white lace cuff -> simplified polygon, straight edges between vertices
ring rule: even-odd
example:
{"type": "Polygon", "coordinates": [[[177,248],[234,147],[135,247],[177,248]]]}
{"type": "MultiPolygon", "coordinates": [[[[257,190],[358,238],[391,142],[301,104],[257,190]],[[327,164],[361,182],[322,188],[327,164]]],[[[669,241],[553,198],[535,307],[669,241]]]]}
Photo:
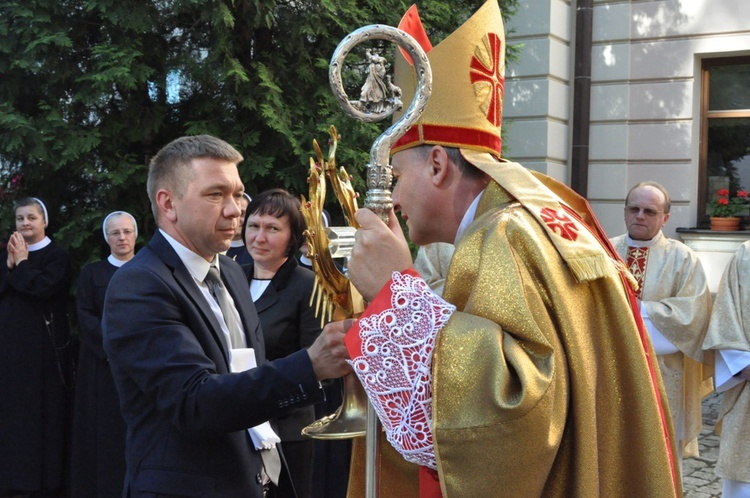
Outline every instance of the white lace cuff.
{"type": "Polygon", "coordinates": [[[346,343],[352,359],[350,363],[365,389],[383,426],[388,440],[408,461],[434,469],[437,469],[431,428],[432,414],[431,372],[432,354],[437,334],[455,311],[454,307],[435,294],[416,272],[409,270],[402,273],[394,272],[390,284],[379,293],[347,335],[346,343]]]}

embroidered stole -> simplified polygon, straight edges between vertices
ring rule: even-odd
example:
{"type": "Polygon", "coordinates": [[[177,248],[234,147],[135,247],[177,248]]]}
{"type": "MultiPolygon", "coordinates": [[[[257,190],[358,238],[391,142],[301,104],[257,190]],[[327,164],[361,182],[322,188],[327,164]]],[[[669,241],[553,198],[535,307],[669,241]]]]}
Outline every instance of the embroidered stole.
{"type": "Polygon", "coordinates": [[[647,261],[647,257],[648,247],[639,247],[629,246],[627,252],[627,268],[635,279],[638,285],[635,294],[638,299],[642,299],[642,293],[645,276],[647,261]]]}

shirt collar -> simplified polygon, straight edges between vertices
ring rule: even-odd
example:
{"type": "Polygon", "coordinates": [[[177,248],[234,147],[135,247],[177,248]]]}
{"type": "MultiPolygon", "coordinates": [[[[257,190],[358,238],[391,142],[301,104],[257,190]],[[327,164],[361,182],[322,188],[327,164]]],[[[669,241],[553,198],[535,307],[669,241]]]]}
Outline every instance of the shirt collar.
{"type": "Polygon", "coordinates": [[[28,245],[28,248],[29,252],[37,251],[38,250],[42,249],[47,246],[51,243],[51,239],[45,236],[41,241],[34,243],[28,245]]]}
{"type": "Polygon", "coordinates": [[[109,263],[118,268],[124,265],[127,262],[118,259],[112,254],[110,254],[107,259],[109,263]]]}
{"type": "Polygon", "coordinates": [[[656,236],[649,240],[644,241],[640,240],[633,240],[628,233],[626,235],[626,239],[628,247],[644,247],[648,248],[652,246],[658,242],[663,236],[662,231],[659,231],[656,236]]]}
{"type": "Polygon", "coordinates": [[[474,199],[464,215],[458,229],[455,237],[454,244],[457,244],[459,240],[465,231],[471,224],[475,218],[476,212],[478,205],[483,193],[484,193],[486,189],[485,187],[474,199]]]}
{"type": "Polygon", "coordinates": [[[209,263],[202,257],[192,251],[176,240],[160,228],[160,232],[175,251],[194,279],[200,282],[204,281],[211,266],[215,266],[220,272],[219,265],[219,259],[215,255],[213,262],[209,263]]]}
{"type": "Polygon", "coordinates": [[[237,240],[232,240],[230,244],[230,247],[236,248],[237,247],[244,247],[245,244],[243,240],[239,239],[237,240]]]}

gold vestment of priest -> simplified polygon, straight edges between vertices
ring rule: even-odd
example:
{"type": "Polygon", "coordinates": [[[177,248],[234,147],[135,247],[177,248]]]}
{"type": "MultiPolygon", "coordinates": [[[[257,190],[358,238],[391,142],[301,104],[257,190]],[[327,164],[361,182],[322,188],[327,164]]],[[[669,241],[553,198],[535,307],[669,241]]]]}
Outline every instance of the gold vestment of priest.
{"type": "MultiPolygon", "coordinates": [[[[698,455],[698,436],[702,429],[702,397],[711,392],[710,381],[712,373],[712,354],[703,355],[702,346],[711,313],[712,300],[705,275],[696,254],[681,242],[668,238],[660,231],[648,245],[647,258],[641,292],[642,305],[656,329],[680,351],[672,354],[656,355],[669,403],[676,435],[680,441],[683,457],[694,457],[698,455]]],[[[627,234],[612,238],[612,243],[622,259],[626,262],[628,249],[627,234]]]]}
{"type": "MultiPolygon", "coordinates": [[[[495,182],[491,182],[480,200],[474,222],[458,242],[448,273],[443,297],[458,308],[438,334],[433,361],[433,435],[443,497],[459,497],[682,496],[672,474],[671,423],[663,387],[654,365],[650,367],[622,281],[616,275],[583,282],[577,281],[535,217],[495,182]]],[[[410,489],[416,494],[414,466],[403,461],[394,462],[383,456],[380,463],[380,490],[410,489]]],[[[360,479],[356,475],[363,462],[355,458],[349,496],[361,496],[360,479]]],[[[400,458],[389,446],[383,453],[400,458]]],[[[655,358],[648,339],[644,340],[649,354],[655,358]]]]}
{"type": "MultiPolygon", "coordinates": [[[[714,310],[703,347],[707,350],[727,350],[750,351],[750,241],[746,241],[738,250],[726,269],[718,290],[714,304],[714,310]]],[[[742,381],[724,392],[719,411],[721,437],[719,457],[715,470],[717,475],[725,479],[750,483],[750,382],[742,381]]]]}
{"type": "Polygon", "coordinates": [[[439,334],[433,365],[434,426],[436,449],[447,496],[673,496],[674,489],[658,405],[634,319],[620,281],[610,277],[582,283],[576,282],[536,221],[492,183],[482,199],[474,223],[457,245],[443,296],[460,309],[439,334]]]}
{"type": "MultiPolygon", "coordinates": [[[[505,36],[498,1],[488,0],[459,28],[433,47],[413,6],[398,26],[416,38],[426,51],[433,74],[431,100],[416,124],[393,145],[391,154],[426,145],[458,149],[463,159],[487,175],[487,186],[482,192],[472,219],[466,219],[474,204],[464,211],[451,260],[442,297],[454,308],[444,325],[432,327],[434,342],[430,367],[398,374],[413,381],[415,372],[421,380],[429,373],[431,421],[428,428],[442,497],[682,497],[671,420],[653,349],[635,308],[635,299],[624,280],[623,265],[600,230],[596,232],[581,221],[596,224],[585,200],[551,178],[531,173],[521,165],[501,160],[505,36]]],[[[432,491],[432,485],[416,486],[417,468],[383,441],[378,462],[380,496],[411,496],[432,491]]],[[[384,337],[390,333],[387,309],[378,309],[379,303],[388,303],[394,277],[371,302],[347,337],[356,336],[360,322],[384,337]]],[[[406,102],[416,91],[416,80],[407,58],[396,52],[395,81],[406,102]]],[[[353,459],[349,496],[362,496],[363,460],[353,459]]],[[[426,315],[415,312],[403,326],[406,330],[426,315]]],[[[367,392],[375,406],[386,397],[372,390],[367,392]]],[[[400,302],[399,318],[410,307],[400,302]]],[[[438,299],[432,292],[423,301],[438,299]]],[[[370,375],[389,373],[385,368],[370,375]]],[[[421,382],[417,393],[425,395],[421,382]]]]}

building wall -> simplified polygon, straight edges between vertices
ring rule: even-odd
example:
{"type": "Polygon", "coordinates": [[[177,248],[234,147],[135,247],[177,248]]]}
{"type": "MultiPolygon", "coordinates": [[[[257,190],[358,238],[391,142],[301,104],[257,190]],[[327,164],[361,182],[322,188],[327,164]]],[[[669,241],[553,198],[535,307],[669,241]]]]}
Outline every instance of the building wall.
{"type": "Polygon", "coordinates": [[[505,141],[505,156],[567,183],[569,178],[569,159],[570,155],[569,126],[571,97],[573,17],[570,2],[558,0],[531,0],[521,2],[517,13],[507,27],[506,41],[510,44],[522,45],[519,61],[506,67],[506,89],[504,105],[505,141]]]}
{"type": "MultiPolygon", "coordinates": [[[[672,216],[665,230],[667,236],[676,237],[675,228],[696,226],[697,219],[700,113],[700,64],[701,58],[750,54],[750,2],[746,0],[680,0],[634,1],[594,0],[593,26],[590,151],[588,197],[606,232],[611,236],[624,232],[622,207],[628,188],[639,181],[655,180],[664,184],[673,198],[672,216]]],[[[505,118],[507,157],[569,183],[570,175],[570,142],[573,66],[573,41],[575,37],[575,2],[559,0],[522,0],[519,12],[508,24],[508,44],[523,44],[519,62],[506,68],[505,118]]]]}

